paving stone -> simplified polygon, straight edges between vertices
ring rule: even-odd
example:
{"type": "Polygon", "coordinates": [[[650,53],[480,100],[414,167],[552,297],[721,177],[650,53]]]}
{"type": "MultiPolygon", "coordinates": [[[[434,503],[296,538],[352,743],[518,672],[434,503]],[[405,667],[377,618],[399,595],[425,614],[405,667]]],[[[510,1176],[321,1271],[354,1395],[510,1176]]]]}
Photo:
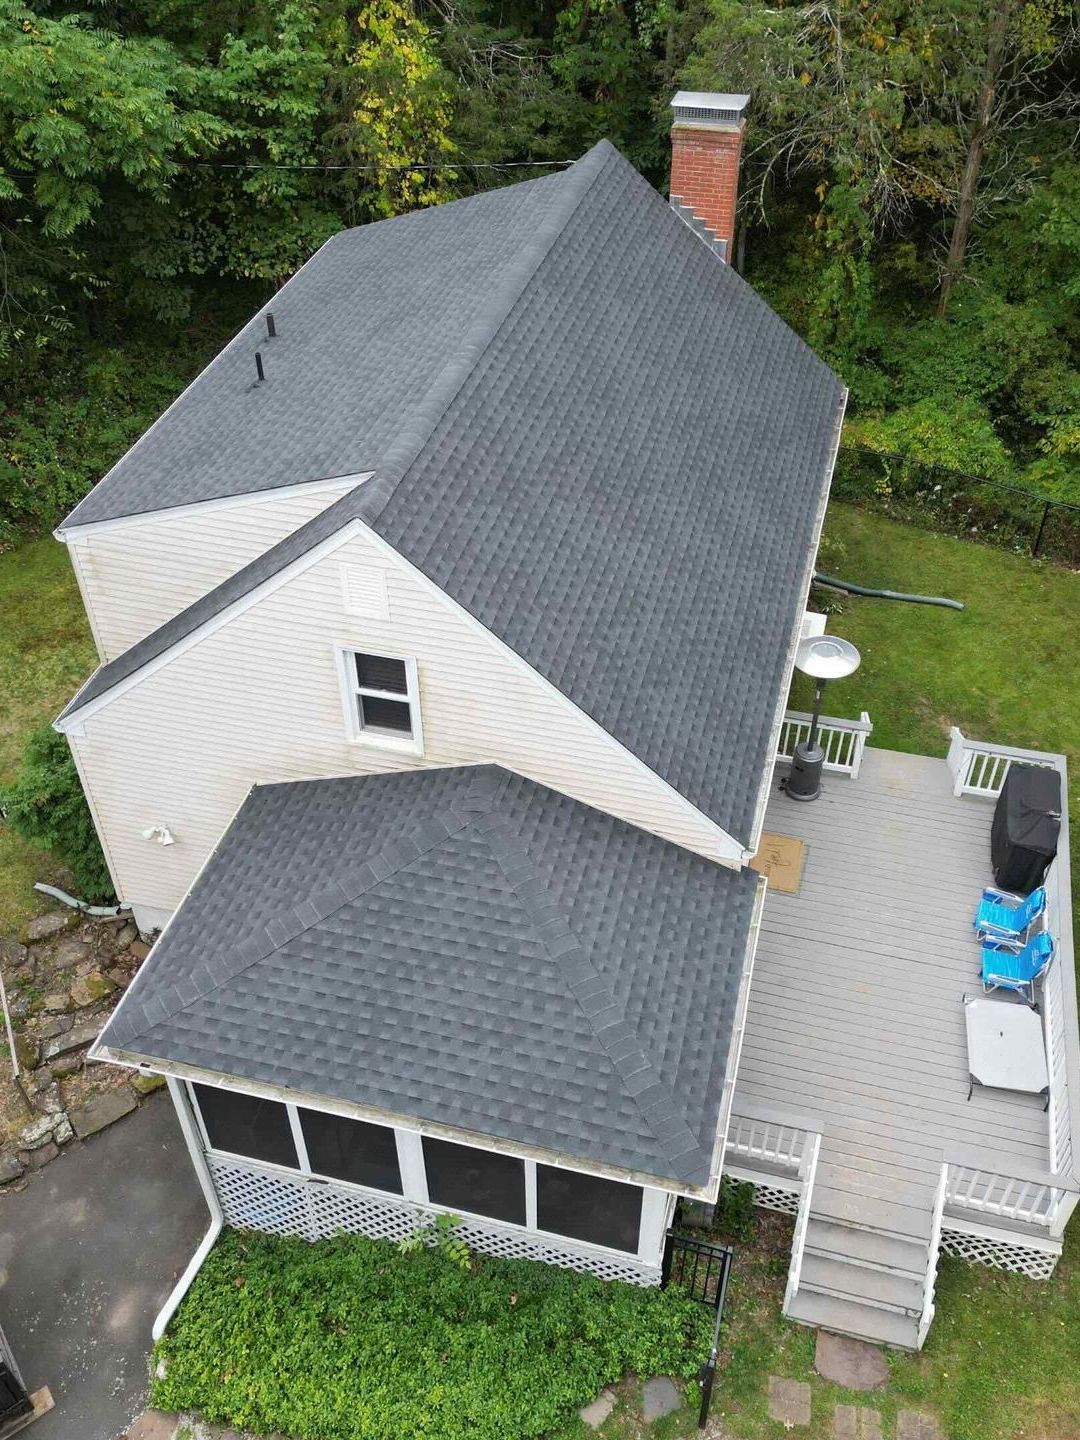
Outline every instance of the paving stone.
{"type": "Polygon", "coordinates": [[[887,1383],[889,1376],[888,1363],[880,1347],[867,1342],[833,1334],[820,1328],[817,1332],[815,1356],[815,1368],[817,1373],[847,1389],[865,1392],[879,1389],[887,1383]]]}
{"type": "Polygon", "coordinates": [[[52,961],[54,970],[74,968],[89,957],[91,953],[91,947],[84,941],[76,937],[70,936],[61,940],[53,954],[52,961]]]}
{"type": "Polygon", "coordinates": [[[896,1440],[946,1440],[945,1434],[935,1417],[927,1413],[901,1409],[897,1417],[896,1440]]]}
{"type": "Polygon", "coordinates": [[[92,1042],[103,1026],[103,1020],[96,1019],[78,1023],[45,1044],[43,1051],[44,1060],[49,1061],[92,1042]]]}
{"type": "Polygon", "coordinates": [[[35,1033],[43,1041],[54,1038],[70,1030],[74,1022],[70,1015],[59,1015],[50,1019],[36,1022],[35,1027],[35,1033]]]}
{"type": "Polygon", "coordinates": [[[173,1440],[178,1427],[178,1416],[155,1410],[147,1410],[133,1422],[126,1432],[126,1440],[173,1440]]]}
{"type": "Polygon", "coordinates": [[[71,1000],[68,991],[57,991],[45,995],[41,1001],[42,1009],[47,1013],[61,1013],[66,1011],[70,1008],[71,1000]]]}
{"type": "Polygon", "coordinates": [[[811,1393],[809,1384],[775,1376],[768,1376],[768,1415],[788,1427],[809,1425],[811,1416],[811,1393]]]}
{"type": "Polygon", "coordinates": [[[843,1405],[836,1405],[834,1416],[834,1435],[837,1440],[883,1440],[881,1414],[876,1409],[843,1405]]]}
{"type": "Polygon", "coordinates": [[[609,1389],[605,1387],[594,1401],[579,1410],[579,1415],[585,1425],[594,1430],[598,1429],[609,1417],[615,1405],[615,1394],[609,1389]]]}
{"type": "Polygon", "coordinates": [[[96,1133],[136,1109],[136,1100],[127,1089],[102,1091],[82,1105],[70,1112],[69,1118],[76,1134],[82,1139],[96,1133]]]}
{"type": "Polygon", "coordinates": [[[25,1172],[25,1167],[17,1155],[10,1152],[0,1152],[0,1184],[7,1184],[19,1178],[25,1172]]]}
{"type": "Polygon", "coordinates": [[[76,979],[70,989],[71,999],[77,1008],[84,1009],[102,1000],[116,990],[116,984],[100,971],[95,971],[86,976],[76,979]]]}
{"type": "Polygon", "coordinates": [[[73,922],[74,916],[64,912],[50,912],[33,918],[26,926],[22,937],[25,942],[32,943],[46,939],[68,928],[73,922]]]}
{"type": "Polygon", "coordinates": [[[30,1169],[38,1169],[57,1157],[59,1153],[59,1146],[51,1139],[44,1144],[30,1151],[28,1162],[30,1169]]]}
{"type": "Polygon", "coordinates": [[[646,1381],[643,1388],[643,1416],[648,1423],[672,1413],[682,1406],[682,1393],[670,1378],[663,1376],[655,1376],[646,1381]]]}

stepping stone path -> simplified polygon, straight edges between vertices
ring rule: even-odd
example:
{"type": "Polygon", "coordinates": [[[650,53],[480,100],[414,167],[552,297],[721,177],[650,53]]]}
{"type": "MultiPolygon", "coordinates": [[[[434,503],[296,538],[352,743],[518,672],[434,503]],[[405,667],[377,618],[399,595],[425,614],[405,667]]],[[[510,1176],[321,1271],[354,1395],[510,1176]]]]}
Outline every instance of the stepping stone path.
{"type": "Polygon", "coordinates": [[[903,1410],[898,1413],[896,1440],[946,1440],[945,1434],[934,1417],[925,1413],[908,1410],[903,1410]]]}
{"type": "Polygon", "coordinates": [[[872,1408],[837,1405],[835,1409],[834,1422],[834,1434],[837,1440],[883,1440],[882,1419],[879,1411],[872,1408]]]}
{"type": "Polygon", "coordinates": [[[888,1363],[880,1347],[867,1342],[833,1334],[819,1329],[817,1333],[815,1355],[815,1369],[819,1375],[847,1389],[865,1392],[876,1390],[887,1384],[890,1374],[888,1363]]]}
{"type": "Polygon", "coordinates": [[[594,1401],[579,1410],[579,1415],[585,1425],[594,1430],[598,1429],[609,1417],[615,1405],[615,1394],[609,1389],[605,1388],[594,1401]]]}
{"type": "Polygon", "coordinates": [[[646,1381],[643,1390],[643,1415],[646,1422],[651,1422],[677,1411],[682,1406],[682,1394],[672,1380],[659,1375],[646,1381]]]}
{"type": "Polygon", "coordinates": [[[768,1376],[768,1413],[771,1418],[790,1428],[809,1425],[811,1416],[811,1392],[809,1384],[775,1376],[768,1376]]]}

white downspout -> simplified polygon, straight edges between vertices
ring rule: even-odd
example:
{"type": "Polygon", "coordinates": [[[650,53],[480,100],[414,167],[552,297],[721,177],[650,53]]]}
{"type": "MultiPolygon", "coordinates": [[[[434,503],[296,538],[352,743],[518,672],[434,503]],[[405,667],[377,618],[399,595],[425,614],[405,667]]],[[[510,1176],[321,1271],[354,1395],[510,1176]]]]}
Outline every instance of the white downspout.
{"type": "Polygon", "coordinates": [[[211,1218],[209,1228],[156,1318],[152,1327],[152,1337],[155,1342],[160,1339],[217,1240],[224,1225],[224,1218],[213,1181],[206,1163],[202,1145],[183,1088],[183,1082],[169,1075],[167,1082],[169,1090],[211,1218]]]}

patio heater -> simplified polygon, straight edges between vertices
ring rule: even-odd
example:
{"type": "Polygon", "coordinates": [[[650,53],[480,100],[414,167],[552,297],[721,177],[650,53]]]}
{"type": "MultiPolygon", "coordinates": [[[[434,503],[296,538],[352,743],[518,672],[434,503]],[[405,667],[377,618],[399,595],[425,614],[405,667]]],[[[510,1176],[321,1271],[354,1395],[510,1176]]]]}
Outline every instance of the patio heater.
{"type": "Polygon", "coordinates": [[[861,657],[855,646],[848,641],[834,636],[822,635],[803,639],[799,644],[795,659],[796,669],[815,680],[815,700],[809,736],[795,747],[790,772],[784,785],[788,797],[800,801],[810,801],[819,797],[825,754],[818,741],[820,717],[825,686],[829,681],[848,677],[859,667],[861,657]]]}

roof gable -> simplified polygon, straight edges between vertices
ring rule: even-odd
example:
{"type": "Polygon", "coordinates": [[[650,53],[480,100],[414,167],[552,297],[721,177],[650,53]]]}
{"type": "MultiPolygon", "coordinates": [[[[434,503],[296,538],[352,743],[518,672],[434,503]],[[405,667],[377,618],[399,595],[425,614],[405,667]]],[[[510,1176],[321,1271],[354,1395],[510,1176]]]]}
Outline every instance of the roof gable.
{"type": "Polygon", "coordinates": [[[495,767],[470,767],[256,788],[99,1042],[110,1052],[181,1063],[432,1121],[694,1186],[707,1185],[757,877],[724,870],[585,806],[495,767]],[[688,1004],[687,982],[702,1004],[688,1004]]]}
{"type": "Polygon", "coordinates": [[[545,192],[550,205],[492,290],[460,345],[382,457],[375,476],[91,679],[65,713],[68,717],[356,518],[369,525],[621,744],[729,834],[748,846],[753,838],[839,436],[844,393],[837,379],[742,280],[712,254],[612,147],[603,142],[545,192]]]}

